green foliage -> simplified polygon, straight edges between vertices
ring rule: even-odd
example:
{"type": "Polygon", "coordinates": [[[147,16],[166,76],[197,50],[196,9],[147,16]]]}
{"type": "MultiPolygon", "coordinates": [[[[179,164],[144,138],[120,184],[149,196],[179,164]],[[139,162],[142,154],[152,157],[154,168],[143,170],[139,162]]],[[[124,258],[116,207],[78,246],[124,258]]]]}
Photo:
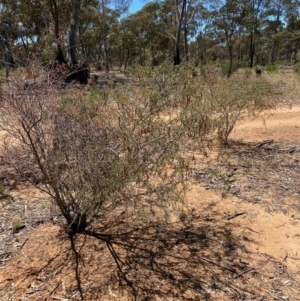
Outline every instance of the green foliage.
{"type": "Polygon", "coordinates": [[[23,219],[22,219],[18,217],[17,217],[13,219],[12,223],[12,227],[13,233],[15,233],[22,229],[24,227],[24,223],[23,219]]]}
{"type": "Polygon", "coordinates": [[[300,63],[298,63],[294,65],[294,72],[298,75],[300,75],[300,63]]]}
{"type": "MultiPolygon", "coordinates": [[[[69,32],[75,3],[80,4],[77,53],[78,59],[87,61],[91,63],[107,64],[126,68],[135,64],[159,64],[163,62],[172,60],[177,24],[176,12],[173,1],[160,1],[146,3],[139,11],[129,15],[125,15],[129,1],[90,1],[86,0],[78,1],[40,1],[33,3],[28,0],[20,1],[4,1],[0,14],[1,18],[0,31],[1,35],[10,42],[12,53],[18,62],[26,63],[28,56],[34,56],[45,64],[51,59],[54,59],[59,45],[64,55],[68,50],[68,34],[60,34],[69,32]]],[[[188,23],[182,26],[182,37],[180,41],[180,49],[185,51],[183,57],[195,58],[205,64],[220,61],[226,62],[232,57],[234,65],[237,60],[243,65],[267,62],[269,57],[272,62],[286,60],[291,64],[297,61],[297,53],[299,49],[299,34],[300,24],[299,17],[291,1],[277,3],[273,1],[261,2],[235,1],[228,0],[219,2],[212,2],[208,5],[203,5],[199,1],[190,1],[185,10],[183,20],[188,23]]],[[[225,75],[228,71],[228,63],[222,67],[225,75]]],[[[180,10],[182,2],[179,1],[178,9],[180,10]]],[[[233,66],[233,72],[237,66],[233,66]]]]}
{"type": "MultiPolygon", "coordinates": [[[[232,74],[238,70],[240,68],[245,68],[246,66],[245,62],[238,61],[234,61],[231,70],[231,74],[232,74]]],[[[227,61],[222,61],[220,65],[221,65],[222,74],[226,76],[228,75],[229,63],[229,61],[225,60],[227,61]]]]}
{"type": "Polygon", "coordinates": [[[270,73],[276,73],[278,71],[278,67],[277,65],[273,63],[269,63],[266,67],[266,71],[270,73]]]}
{"type": "Polygon", "coordinates": [[[267,109],[273,108],[276,104],[277,96],[276,98],[274,87],[265,80],[263,79],[250,78],[245,76],[236,75],[228,79],[218,77],[214,77],[212,85],[209,88],[209,92],[208,96],[210,100],[214,114],[215,123],[217,124],[217,131],[219,140],[223,145],[227,145],[229,136],[233,129],[237,121],[241,116],[243,114],[248,114],[253,115],[267,109]]]}
{"type": "Polygon", "coordinates": [[[158,103],[163,103],[169,109],[164,113],[181,124],[180,130],[183,137],[187,138],[185,145],[188,145],[188,141],[193,140],[193,145],[196,140],[198,146],[203,147],[207,141],[211,141],[213,133],[217,133],[218,138],[222,145],[227,145],[229,136],[233,129],[237,121],[241,116],[246,114],[254,115],[264,110],[272,108],[277,104],[279,93],[277,89],[264,78],[257,78],[253,76],[251,70],[242,74],[235,74],[228,79],[220,75],[212,69],[208,68],[196,69],[191,63],[185,63],[175,68],[168,64],[164,64],[157,68],[146,68],[138,67],[132,73],[135,80],[141,84],[151,95],[152,102],[154,108],[159,108],[158,103]]]}
{"type": "Polygon", "coordinates": [[[246,78],[251,78],[253,74],[253,70],[250,68],[245,68],[244,75],[246,78]]]}

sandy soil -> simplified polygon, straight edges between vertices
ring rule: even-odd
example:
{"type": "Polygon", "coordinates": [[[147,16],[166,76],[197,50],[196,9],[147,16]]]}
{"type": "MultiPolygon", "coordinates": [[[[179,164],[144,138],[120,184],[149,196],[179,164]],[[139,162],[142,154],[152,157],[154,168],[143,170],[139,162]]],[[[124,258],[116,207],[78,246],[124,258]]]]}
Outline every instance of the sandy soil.
{"type": "MultiPolygon", "coordinates": [[[[289,109],[279,109],[261,118],[241,120],[230,137],[234,152],[230,150],[220,158],[210,161],[211,166],[234,167],[239,173],[234,176],[243,178],[250,186],[248,194],[233,193],[232,186],[224,192],[224,187],[219,188],[212,176],[205,186],[207,174],[200,171],[203,162],[196,162],[190,176],[187,194],[187,202],[185,206],[172,209],[171,219],[173,224],[162,227],[157,224],[146,225],[132,222],[122,221],[117,225],[111,225],[104,220],[93,233],[94,237],[82,235],[76,239],[73,246],[68,236],[62,231],[59,218],[54,225],[43,219],[38,220],[13,235],[17,246],[8,254],[0,254],[0,300],[80,300],[81,292],[84,300],[149,300],[300,300],[300,212],[297,204],[300,194],[297,177],[300,161],[300,105],[289,109]],[[248,152],[267,146],[273,147],[264,149],[260,158],[265,156],[268,160],[258,167],[253,162],[245,170],[237,164],[235,155],[247,149],[248,152]],[[284,164],[287,175],[297,171],[291,180],[291,188],[283,192],[277,187],[278,179],[284,175],[275,169],[277,160],[287,155],[281,150],[289,150],[287,160],[295,162],[288,168],[284,164]],[[251,185],[248,177],[253,166],[262,172],[270,170],[261,180],[266,182],[265,186],[260,186],[256,177],[251,185]],[[261,199],[257,200],[256,192],[260,194],[261,199]],[[276,149],[276,156],[269,156],[276,149]]],[[[49,207],[48,211],[42,216],[52,218],[56,213],[49,207]]],[[[25,192],[21,190],[15,194],[21,202],[25,192]]],[[[31,196],[26,202],[34,202],[35,198],[31,196]]],[[[230,175],[229,183],[236,182],[230,175]]],[[[44,199],[39,195],[39,200],[44,199]]]]}
{"type": "Polygon", "coordinates": [[[296,105],[291,108],[281,108],[263,115],[259,118],[252,119],[248,118],[240,122],[234,130],[231,136],[232,139],[240,139],[246,142],[256,142],[269,139],[273,139],[277,141],[289,142],[294,141],[300,141],[300,106],[296,105]]]}

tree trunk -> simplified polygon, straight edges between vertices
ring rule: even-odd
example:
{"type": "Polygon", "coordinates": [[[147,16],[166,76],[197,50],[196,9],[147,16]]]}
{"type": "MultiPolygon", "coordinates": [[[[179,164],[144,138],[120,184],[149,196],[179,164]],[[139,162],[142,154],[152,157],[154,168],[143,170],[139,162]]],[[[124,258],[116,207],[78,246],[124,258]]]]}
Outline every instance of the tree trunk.
{"type": "Polygon", "coordinates": [[[181,11],[180,13],[179,11],[178,4],[178,0],[175,0],[177,21],[177,28],[175,45],[174,52],[174,65],[179,65],[180,63],[180,39],[182,27],[182,22],[186,4],[186,0],[183,0],[181,11]]]}
{"type": "Polygon", "coordinates": [[[229,52],[230,60],[228,69],[227,74],[227,78],[228,78],[230,77],[232,73],[233,63],[233,54],[232,47],[229,46],[228,49],[229,47],[229,52]]]}
{"type": "Polygon", "coordinates": [[[109,71],[109,63],[108,52],[107,41],[105,36],[104,41],[104,46],[105,62],[105,69],[108,74],[109,71]]]}
{"type": "Polygon", "coordinates": [[[80,44],[82,53],[85,61],[88,59],[88,53],[86,49],[85,45],[82,40],[81,37],[82,35],[79,27],[79,32],[80,44]]]}
{"type": "Polygon", "coordinates": [[[189,60],[188,55],[188,43],[187,36],[188,32],[187,28],[187,24],[185,24],[184,27],[184,48],[185,58],[187,62],[189,60]]]}
{"type": "Polygon", "coordinates": [[[130,51],[128,47],[127,50],[127,55],[125,61],[125,70],[126,70],[129,63],[130,55],[130,51]]]}
{"type": "Polygon", "coordinates": [[[188,61],[188,41],[187,37],[188,33],[188,29],[187,26],[188,28],[187,15],[187,11],[186,6],[185,4],[184,13],[184,52],[186,61],[188,61]]]}
{"type": "Polygon", "coordinates": [[[72,18],[70,26],[69,39],[70,54],[71,60],[72,65],[77,65],[76,50],[76,46],[78,27],[79,20],[80,6],[80,0],[76,0],[74,9],[74,13],[72,18]]]}
{"type": "Polygon", "coordinates": [[[254,36],[253,32],[251,32],[250,37],[250,44],[249,59],[249,67],[252,68],[254,64],[254,59],[255,49],[254,36]]]}
{"type": "Polygon", "coordinates": [[[228,51],[229,53],[230,61],[227,73],[227,78],[229,78],[230,77],[232,73],[233,61],[233,43],[227,31],[225,31],[226,38],[228,51]]]}
{"type": "Polygon", "coordinates": [[[15,68],[16,66],[16,64],[13,56],[12,53],[9,42],[4,37],[0,35],[0,43],[4,53],[5,66],[6,70],[6,80],[8,81],[9,76],[9,72],[11,68],[15,68]]]}
{"type": "Polygon", "coordinates": [[[14,58],[12,54],[11,48],[9,43],[6,39],[5,50],[5,63],[9,68],[13,68],[17,66],[16,65],[14,58]]]}
{"type": "Polygon", "coordinates": [[[55,61],[61,64],[67,64],[67,63],[64,56],[61,45],[61,39],[59,31],[59,18],[57,5],[56,0],[49,0],[49,3],[51,12],[54,22],[54,29],[57,47],[56,58],[55,56],[55,61]]]}
{"type": "Polygon", "coordinates": [[[273,64],[275,61],[275,45],[273,42],[271,53],[271,63],[273,64]]]}
{"type": "Polygon", "coordinates": [[[69,49],[71,61],[71,65],[70,72],[66,78],[67,81],[71,81],[73,80],[78,81],[82,84],[86,84],[88,83],[89,73],[89,67],[84,63],[78,63],[76,55],[76,48],[79,19],[81,0],[75,0],[75,5],[73,14],[70,26],[69,39],[69,45],[70,49],[69,49]]]}

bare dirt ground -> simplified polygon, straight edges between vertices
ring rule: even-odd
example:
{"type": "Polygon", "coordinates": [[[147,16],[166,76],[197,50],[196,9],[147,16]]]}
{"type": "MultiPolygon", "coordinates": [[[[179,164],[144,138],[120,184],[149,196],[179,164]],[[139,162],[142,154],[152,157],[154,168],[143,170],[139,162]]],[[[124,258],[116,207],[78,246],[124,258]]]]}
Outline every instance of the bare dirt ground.
{"type": "Polygon", "coordinates": [[[296,105],[291,108],[280,109],[256,119],[247,118],[239,122],[230,138],[230,147],[217,157],[205,159],[200,157],[195,158],[188,180],[187,203],[171,209],[170,224],[161,223],[147,223],[140,220],[128,220],[120,218],[117,223],[111,224],[109,217],[100,219],[94,228],[88,230],[90,235],[79,235],[73,242],[63,230],[63,223],[56,210],[43,195],[23,185],[14,188],[12,182],[8,185],[12,190],[9,197],[3,196],[0,201],[0,300],[90,300],[243,300],[300,300],[300,137],[300,106],[296,105]]]}

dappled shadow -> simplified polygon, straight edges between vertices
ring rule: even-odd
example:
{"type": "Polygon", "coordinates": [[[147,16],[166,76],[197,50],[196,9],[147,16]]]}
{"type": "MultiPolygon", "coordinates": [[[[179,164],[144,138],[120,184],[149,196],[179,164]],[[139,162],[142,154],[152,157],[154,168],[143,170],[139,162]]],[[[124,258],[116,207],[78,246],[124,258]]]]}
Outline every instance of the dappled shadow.
{"type": "Polygon", "coordinates": [[[300,182],[299,178],[300,146],[300,142],[276,142],[273,140],[267,140],[257,143],[247,143],[231,140],[230,143],[230,148],[226,150],[227,153],[216,162],[209,162],[201,169],[194,171],[195,179],[199,181],[201,185],[209,189],[221,191],[224,196],[236,196],[247,202],[256,203],[272,199],[272,210],[276,210],[277,207],[284,212],[290,208],[299,210],[299,198],[300,194],[299,190],[300,182]]]}
{"type": "Polygon", "coordinates": [[[14,259],[6,271],[5,281],[0,283],[0,300],[15,300],[25,297],[32,301],[47,300],[127,300],[271,300],[284,295],[287,281],[293,291],[299,290],[297,277],[288,270],[284,262],[277,262],[269,256],[257,253],[256,248],[260,242],[258,232],[252,233],[252,229],[245,227],[244,231],[236,231],[237,220],[230,220],[222,213],[216,211],[211,207],[203,207],[201,211],[187,211],[187,216],[181,215],[177,221],[171,223],[151,221],[146,222],[136,218],[125,218],[117,220],[110,217],[97,221],[83,232],[70,236],[64,227],[40,226],[29,237],[29,242],[14,259]],[[207,213],[202,211],[209,211],[210,217],[206,219],[207,213]],[[52,235],[48,235],[52,230],[52,235]]]}
{"type": "Polygon", "coordinates": [[[247,263],[231,260],[239,246],[237,240],[228,228],[224,227],[213,230],[204,225],[197,226],[187,222],[167,225],[152,223],[146,226],[136,227],[126,224],[127,230],[112,235],[103,233],[103,229],[87,230],[82,233],[105,242],[107,247],[115,262],[119,287],[123,288],[135,300],[151,300],[155,297],[167,298],[171,300],[178,298],[185,300],[197,300],[203,297],[207,298],[227,295],[233,297],[253,296],[253,292],[247,292],[247,288],[235,284],[234,280],[253,269],[247,263]]]}

